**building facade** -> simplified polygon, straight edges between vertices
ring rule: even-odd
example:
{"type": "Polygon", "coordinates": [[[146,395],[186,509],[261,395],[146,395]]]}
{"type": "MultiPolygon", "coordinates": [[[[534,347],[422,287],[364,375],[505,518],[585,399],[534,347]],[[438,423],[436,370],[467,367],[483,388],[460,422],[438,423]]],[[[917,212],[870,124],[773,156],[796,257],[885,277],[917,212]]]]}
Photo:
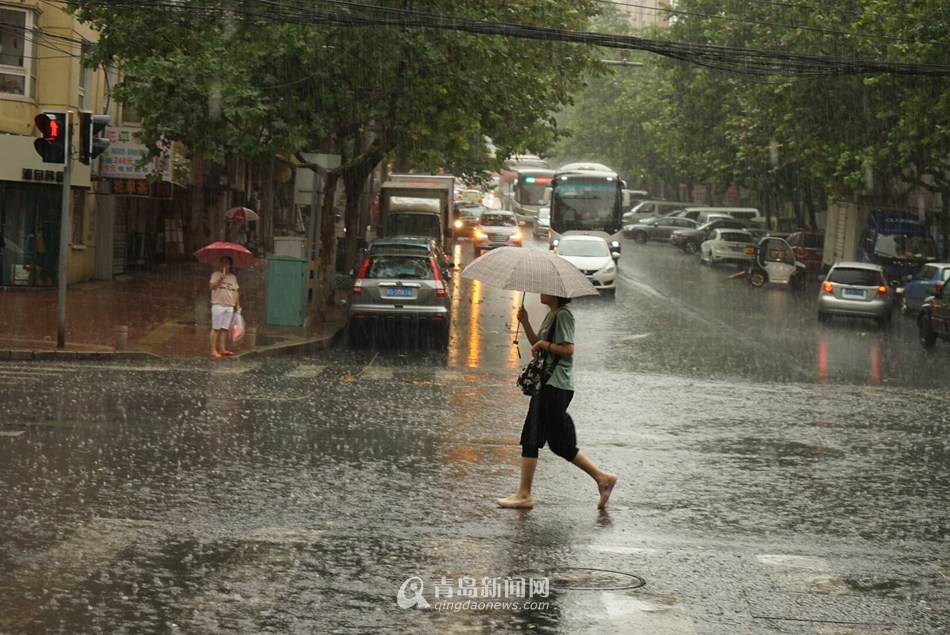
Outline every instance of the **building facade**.
{"type": "Polygon", "coordinates": [[[74,118],[73,134],[74,154],[77,150],[78,113],[83,110],[100,112],[105,100],[105,75],[82,67],[80,60],[84,50],[94,41],[94,34],[63,12],[60,3],[24,0],[18,2],[0,2],[0,172],[0,246],[0,285],[53,286],[58,282],[58,259],[60,240],[69,242],[69,282],[92,277],[95,265],[98,221],[95,201],[90,199],[91,167],[72,161],[69,236],[60,236],[63,189],[63,165],[43,163],[34,146],[35,138],[34,117],[41,111],[72,111],[74,118]]]}

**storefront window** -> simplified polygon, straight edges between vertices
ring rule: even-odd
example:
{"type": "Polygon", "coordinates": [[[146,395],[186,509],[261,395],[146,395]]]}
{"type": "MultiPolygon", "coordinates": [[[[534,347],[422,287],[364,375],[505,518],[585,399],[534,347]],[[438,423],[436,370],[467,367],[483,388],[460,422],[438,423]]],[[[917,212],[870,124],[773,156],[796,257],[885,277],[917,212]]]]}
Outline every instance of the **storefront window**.
{"type": "Polygon", "coordinates": [[[30,43],[27,36],[31,27],[30,14],[23,10],[8,8],[0,8],[0,95],[29,95],[27,85],[30,74],[30,43]]]}
{"type": "Polygon", "coordinates": [[[3,246],[0,250],[0,284],[18,286],[56,286],[59,243],[59,217],[61,202],[61,189],[44,185],[0,183],[0,198],[4,203],[0,210],[0,227],[3,233],[3,246]]]}

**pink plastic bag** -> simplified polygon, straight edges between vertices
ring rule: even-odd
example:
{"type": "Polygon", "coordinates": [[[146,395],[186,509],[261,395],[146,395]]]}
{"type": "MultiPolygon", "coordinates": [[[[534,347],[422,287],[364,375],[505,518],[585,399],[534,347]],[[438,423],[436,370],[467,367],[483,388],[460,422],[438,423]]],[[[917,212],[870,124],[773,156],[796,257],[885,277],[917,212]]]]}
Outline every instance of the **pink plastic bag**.
{"type": "Polygon", "coordinates": [[[245,322],[241,313],[241,311],[238,307],[234,312],[229,329],[230,339],[233,344],[241,340],[245,334],[245,322]]]}

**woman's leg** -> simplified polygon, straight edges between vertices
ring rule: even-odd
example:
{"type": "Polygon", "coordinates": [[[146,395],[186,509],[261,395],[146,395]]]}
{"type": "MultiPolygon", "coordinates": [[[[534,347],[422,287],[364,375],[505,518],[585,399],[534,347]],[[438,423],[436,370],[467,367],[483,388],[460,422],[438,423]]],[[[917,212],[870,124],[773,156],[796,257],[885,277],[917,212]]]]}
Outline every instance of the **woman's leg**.
{"type": "Polygon", "coordinates": [[[599,494],[598,508],[601,509],[605,507],[616,484],[618,479],[616,475],[604,471],[597,467],[582,451],[579,450],[571,462],[593,478],[597,483],[599,494]]]}
{"type": "Polygon", "coordinates": [[[497,501],[499,506],[505,508],[516,508],[529,509],[533,507],[533,501],[531,493],[534,475],[536,470],[537,462],[537,457],[527,457],[523,456],[521,460],[521,469],[519,485],[518,489],[515,494],[497,501]]]}
{"type": "Polygon", "coordinates": [[[218,331],[213,328],[210,331],[210,353],[212,357],[221,356],[217,348],[217,335],[218,331]]]}
{"type": "Polygon", "coordinates": [[[218,350],[219,354],[224,355],[228,353],[227,349],[227,345],[228,329],[220,329],[217,331],[218,335],[218,350]]]}

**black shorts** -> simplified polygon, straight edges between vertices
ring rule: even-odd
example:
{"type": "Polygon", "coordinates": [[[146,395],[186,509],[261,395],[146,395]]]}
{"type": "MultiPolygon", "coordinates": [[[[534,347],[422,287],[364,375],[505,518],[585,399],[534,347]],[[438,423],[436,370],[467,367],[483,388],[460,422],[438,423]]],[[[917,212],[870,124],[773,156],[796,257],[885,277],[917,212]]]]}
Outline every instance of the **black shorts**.
{"type": "Polygon", "coordinates": [[[574,393],[570,390],[566,390],[545,384],[538,395],[532,396],[521,436],[522,456],[528,458],[537,458],[540,450],[546,443],[553,452],[569,461],[573,460],[578,451],[576,443],[576,433],[572,418],[566,412],[574,393]]]}

